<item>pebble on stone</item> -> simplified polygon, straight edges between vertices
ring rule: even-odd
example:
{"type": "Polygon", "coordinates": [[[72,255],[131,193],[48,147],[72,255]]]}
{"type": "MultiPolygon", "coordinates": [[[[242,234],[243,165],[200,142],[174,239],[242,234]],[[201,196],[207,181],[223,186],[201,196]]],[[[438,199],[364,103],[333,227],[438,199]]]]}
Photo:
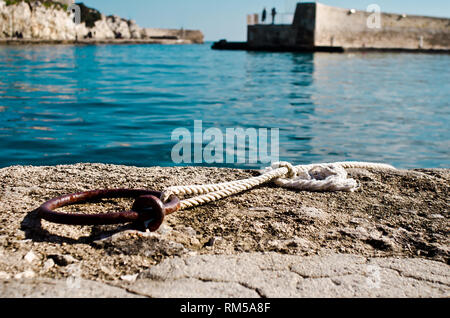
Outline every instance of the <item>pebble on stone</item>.
{"type": "Polygon", "coordinates": [[[34,261],[38,259],[38,258],[34,252],[33,251],[29,251],[24,257],[24,258],[28,263],[32,263],[34,261]]]}
{"type": "Polygon", "coordinates": [[[43,271],[46,272],[54,266],[55,264],[54,260],[50,258],[51,259],[47,259],[47,262],[46,260],[43,266],[43,271]]]}
{"type": "Polygon", "coordinates": [[[135,275],[124,275],[120,277],[120,279],[128,282],[135,282],[138,276],[138,274],[133,274],[135,275]]]}
{"type": "Polygon", "coordinates": [[[0,280],[9,280],[11,277],[11,275],[5,272],[0,272],[0,280]]]}
{"type": "Polygon", "coordinates": [[[35,277],[35,275],[34,271],[30,270],[26,270],[26,271],[19,273],[14,276],[14,278],[18,280],[23,279],[30,279],[34,277],[35,277]]]}

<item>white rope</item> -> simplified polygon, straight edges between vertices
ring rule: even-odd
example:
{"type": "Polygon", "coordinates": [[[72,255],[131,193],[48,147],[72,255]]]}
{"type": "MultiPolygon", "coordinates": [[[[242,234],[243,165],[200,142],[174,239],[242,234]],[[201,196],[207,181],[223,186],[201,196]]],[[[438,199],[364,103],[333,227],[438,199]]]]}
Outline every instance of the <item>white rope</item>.
{"type": "Polygon", "coordinates": [[[351,168],[371,169],[378,170],[395,169],[394,167],[386,164],[359,162],[343,162],[316,164],[293,166],[287,162],[278,162],[263,170],[259,176],[246,179],[216,184],[199,185],[177,186],[169,187],[164,191],[161,199],[166,202],[171,195],[176,195],[181,197],[194,195],[195,197],[185,199],[181,201],[181,210],[201,205],[218,200],[250,189],[271,181],[281,187],[305,191],[346,191],[353,192],[359,188],[357,181],[348,177],[346,169],[351,168]]]}

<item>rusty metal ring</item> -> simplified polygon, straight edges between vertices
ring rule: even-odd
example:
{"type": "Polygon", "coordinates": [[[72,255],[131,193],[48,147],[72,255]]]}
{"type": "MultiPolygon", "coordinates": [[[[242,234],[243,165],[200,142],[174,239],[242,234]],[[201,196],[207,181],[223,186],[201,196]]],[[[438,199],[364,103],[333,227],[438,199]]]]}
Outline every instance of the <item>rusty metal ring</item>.
{"type": "Polygon", "coordinates": [[[95,225],[118,224],[134,222],[143,222],[149,230],[155,231],[159,228],[163,221],[165,216],[175,212],[180,209],[180,200],[175,196],[171,196],[166,204],[160,200],[162,193],[157,191],[145,190],[123,189],[107,189],[105,190],[97,190],[65,195],[46,202],[37,210],[38,215],[43,219],[54,223],[74,225],[95,225]],[[64,206],[83,203],[89,201],[110,198],[131,198],[136,198],[131,210],[115,213],[93,214],[69,213],[57,212],[53,210],[64,206]]]}

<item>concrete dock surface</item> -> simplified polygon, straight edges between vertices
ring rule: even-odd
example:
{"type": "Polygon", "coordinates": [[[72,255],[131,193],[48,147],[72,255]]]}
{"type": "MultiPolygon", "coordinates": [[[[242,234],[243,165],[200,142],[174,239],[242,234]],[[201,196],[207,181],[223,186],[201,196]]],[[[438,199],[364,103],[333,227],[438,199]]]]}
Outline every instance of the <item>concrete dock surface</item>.
{"type": "MultiPolygon", "coordinates": [[[[191,167],[143,168],[98,164],[79,164],[48,167],[16,166],[0,169],[0,297],[271,297],[448,297],[450,293],[448,198],[450,173],[449,169],[430,169],[379,171],[349,169],[349,175],[361,183],[362,188],[356,192],[298,192],[280,188],[270,184],[203,206],[169,215],[158,232],[140,232],[128,226],[74,226],[54,224],[38,218],[35,209],[51,198],[70,193],[105,188],[126,188],[163,190],[166,186],[212,183],[241,179],[259,174],[251,170],[191,167]]],[[[132,199],[115,199],[63,208],[61,212],[82,211],[86,213],[100,213],[130,209],[132,199]]]]}

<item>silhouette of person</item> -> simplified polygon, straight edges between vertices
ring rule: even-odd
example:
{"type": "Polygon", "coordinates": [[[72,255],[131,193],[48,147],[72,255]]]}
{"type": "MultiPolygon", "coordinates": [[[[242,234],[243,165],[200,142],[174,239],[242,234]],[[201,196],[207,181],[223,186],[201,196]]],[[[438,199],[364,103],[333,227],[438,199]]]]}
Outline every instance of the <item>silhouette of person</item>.
{"type": "Polygon", "coordinates": [[[272,8],[272,13],[271,11],[272,19],[272,23],[273,25],[275,21],[275,17],[277,13],[275,8],[272,8]]]}
{"type": "Polygon", "coordinates": [[[267,15],[266,7],[265,9],[264,7],[262,14],[262,23],[264,23],[266,19],[267,15]]]}

